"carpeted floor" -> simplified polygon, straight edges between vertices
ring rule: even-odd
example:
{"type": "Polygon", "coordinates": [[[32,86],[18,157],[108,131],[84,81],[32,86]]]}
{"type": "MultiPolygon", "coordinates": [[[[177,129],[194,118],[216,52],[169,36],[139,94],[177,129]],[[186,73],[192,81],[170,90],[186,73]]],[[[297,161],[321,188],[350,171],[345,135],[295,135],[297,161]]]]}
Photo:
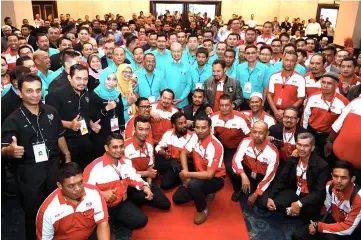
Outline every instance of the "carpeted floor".
{"type": "MultiPolygon", "coordinates": [[[[250,209],[244,206],[243,211],[244,219],[242,216],[242,211],[240,205],[233,203],[230,199],[232,192],[230,184],[227,180],[225,187],[216,196],[215,200],[210,203],[210,214],[208,219],[203,225],[197,226],[193,224],[193,220],[195,212],[194,206],[190,203],[180,206],[173,206],[169,213],[146,207],[143,208],[149,218],[148,224],[144,229],[132,232],[126,229],[122,228],[113,229],[115,239],[119,240],[142,239],[150,240],[165,239],[184,239],[184,235],[188,239],[195,239],[191,236],[204,236],[196,239],[248,239],[248,235],[251,240],[290,240],[293,231],[300,222],[296,220],[286,219],[281,215],[262,211],[258,209],[250,209]]],[[[24,225],[24,213],[16,198],[8,199],[2,196],[2,203],[1,240],[25,240],[24,225]]],[[[166,192],[171,199],[173,191],[166,192]]],[[[10,187],[15,187],[10,178],[10,187]]]]}

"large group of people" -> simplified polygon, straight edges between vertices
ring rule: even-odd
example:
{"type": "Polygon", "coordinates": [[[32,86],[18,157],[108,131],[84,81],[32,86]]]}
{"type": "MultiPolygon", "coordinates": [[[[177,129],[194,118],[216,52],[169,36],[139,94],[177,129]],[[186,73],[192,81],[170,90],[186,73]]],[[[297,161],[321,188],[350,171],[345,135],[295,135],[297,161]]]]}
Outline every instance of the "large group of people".
{"type": "Polygon", "coordinates": [[[68,14],[44,20],[37,14],[33,24],[24,18],[20,31],[13,26],[10,18],[6,17],[2,27],[1,86],[2,190],[10,195],[14,189],[7,188],[5,172],[14,171],[18,196],[25,213],[26,239],[111,239],[111,225],[133,229],[145,227],[148,219],[141,207],[145,205],[171,212],[171,201],[176,205],[193,202],[195,206],[194,223],[198,225],[205,222],[211,209],[207,205],[224,186],[226,177],[230,178],[234,193],[228,198],[271,212],[277,211],[293,218],[300,218],[304,224],[292,234],[294,239],[361,239],[361,85],[360,78],[361,54],[355,55],[353,47],[337,48],[332,44],[334,31],[329,21],[310,19],[308,25],[296,17],[291,24],[288,17],[281,23],[276,19],[258,25],[254,15],[247,21],[234,14],[226,25],[220,15],[212,20],[205,14],[188,14],[186,24],[178,11],[172,15],[168,12],[159,17],[133,14],[132,19],[126,22],[123,16],[110,13],[92,20],[87,16],[76,21],[68,14]],[[168,198],[162,190],[177,188],[172,198],[168,198]]]}

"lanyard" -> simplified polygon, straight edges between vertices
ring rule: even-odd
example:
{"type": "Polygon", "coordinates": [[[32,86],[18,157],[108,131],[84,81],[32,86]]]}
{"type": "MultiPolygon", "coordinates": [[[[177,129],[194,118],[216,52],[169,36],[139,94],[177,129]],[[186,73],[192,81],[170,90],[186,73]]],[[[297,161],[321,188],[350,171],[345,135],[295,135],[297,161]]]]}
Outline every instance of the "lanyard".
{"type": "Polygon", "coordinates": [[[283,130],[283,142],[286,143],[290,143],[291,139],[294,137],[295,133],[295,129],[294,129],[291,134],[291,136],[287,139],[285,132],[285,130],[283,130]]]}
{"type": "Polygon", "coordinates": [[[200,74],[199,69],[198,67],[197,70],[199,76],[198,81],[199,84],[201,76],[205,70],[204,71],[205,66],[203,66],[203,68],[200,74]]]}
{"type": "Polygon", "coordinates": [[[282,76],[281,75],[282,79],[282,87],[280,95],[281,99],[283,94],[284,88],[286,84],[292,76],[293,74],[293,73],[288,77],[287,78],[282,76]]]}
{"type": "Polygon", "coordinates": [[[191,61],[189,57],[191,57],[192,60],[192,57],[189,52],[190,51],[187,51],[187,55],[188,61],[191,66],[193,66],[194,62],[195,64],[196,58],[195,56],[195,60],[194,58],[193,63],[191,63],[191,61]]]}
{"type": "Polygon", "coordinates": [[[330,102],[330,105],[328,104],[323,95],[323,99],[324,103],[328,106],[328,113],[331,113],[331,108],[335,98],[336,94],[335,94],[330,102]]]}
{"type": "MultiPolygon", "coordinates": [[[[302,172],[298,179],[298,183],[297,184],[298,186],[302,186],[303,181],[304,181],[303,177],[306,172],[307,172],[308,168],[308,165],[305,169],[304,167],[304,170],[301,170],[302,172]]],[[[299,166],[301,169],[301,166],[302,162],[301,161],[299,166]]]]}
{"type": "Polygon", "coordinates": [[[80,115],[81,105],[81,101],[82,97],[86,94],[84,93],[81,95],[80,96],[78,102],[78,109],[80,115]]]}
{"type": "Polygon", "coordinates": [[[147,74],[145,74],[145,77],[147,81],[148,85],[150,89],[150,95],[152,96],[153,95],[152,92],[152,87],[154,80],[155,75],[153,72],[153,76],[151,82],[151,84],[148,79],[147,74]]]}
{"type": "Polygon", "coordinates": [[[247,83],[248,82],[249,82],[252,75],[255,70],[255,67],[251,72],[249,68],[247,68],[249,76],[248,77],[247,83]]]}

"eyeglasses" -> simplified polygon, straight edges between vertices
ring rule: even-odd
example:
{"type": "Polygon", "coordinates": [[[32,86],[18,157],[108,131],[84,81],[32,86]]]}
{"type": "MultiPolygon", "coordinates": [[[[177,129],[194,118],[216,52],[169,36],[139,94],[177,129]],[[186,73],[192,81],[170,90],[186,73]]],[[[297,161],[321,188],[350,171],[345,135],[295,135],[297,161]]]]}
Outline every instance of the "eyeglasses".
{"type": "Polygon", "coordinates": [[[292,120],[293,121],[297,120],[297,117],[289,116],[283,116],[283,119],[288,120],[292,120]]]}
{"type": "Polygon", "coordinates": [[[147,106],[139,106],[139,108],[150,109],[152,107],[149,105],[147,106]]]}

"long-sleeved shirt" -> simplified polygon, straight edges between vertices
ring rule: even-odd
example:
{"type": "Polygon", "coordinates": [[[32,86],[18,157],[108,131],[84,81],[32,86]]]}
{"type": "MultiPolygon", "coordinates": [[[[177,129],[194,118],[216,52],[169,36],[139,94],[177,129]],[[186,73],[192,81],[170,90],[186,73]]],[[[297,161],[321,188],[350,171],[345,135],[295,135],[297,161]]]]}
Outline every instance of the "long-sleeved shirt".
{"type": "Polygon", "coordinates": [[[316,22],[317,23],[309,23],[306,28],[305,31],[305,33],[306,37],[308,35],[316,35],[320,36],[321,34],[321,28],[320,24],[316,22]]]}

